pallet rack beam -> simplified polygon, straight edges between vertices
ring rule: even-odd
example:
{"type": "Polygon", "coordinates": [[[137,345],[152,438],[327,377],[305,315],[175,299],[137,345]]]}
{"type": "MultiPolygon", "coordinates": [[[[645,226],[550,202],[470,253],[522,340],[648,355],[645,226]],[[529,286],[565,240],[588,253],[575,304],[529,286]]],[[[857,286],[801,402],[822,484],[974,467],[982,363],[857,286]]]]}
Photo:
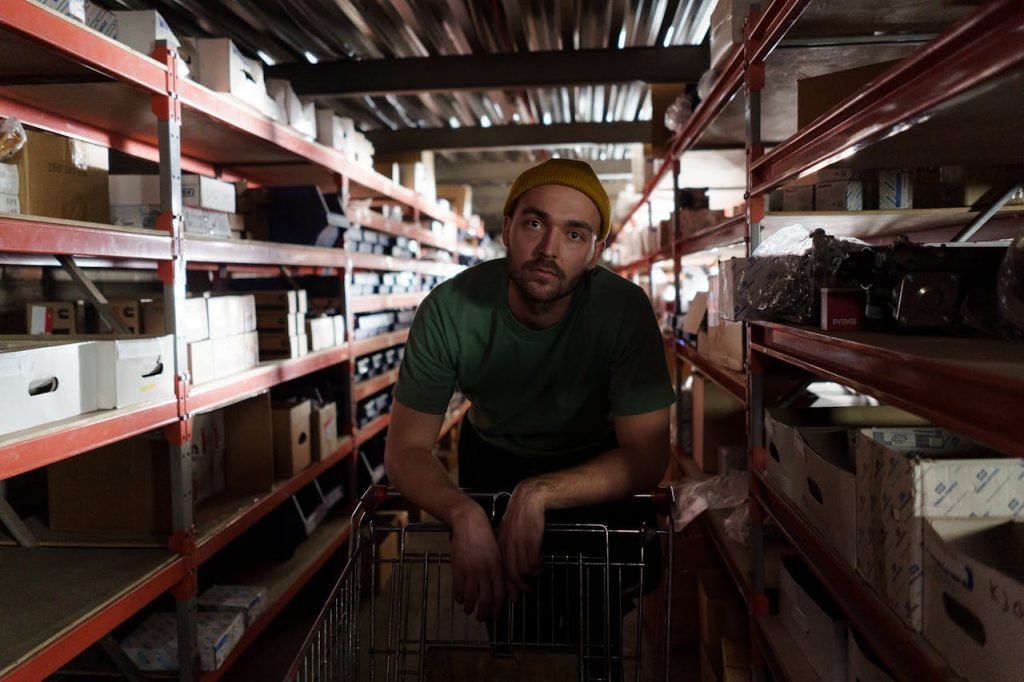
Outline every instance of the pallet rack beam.
{"type": "Polygon", "coordinates": [[[691,346],[677,339],[675,343],[677,356],[695,368],[702,374],[718,385],[743,405],[747,405],[747,385],[745,373],[722,367],[698,352],[691,346]]]}
{"type": "Polygon", "coordinates": [[[21,254],[66,255],[119,259],[169,260],[171,256],[171,241],[169,236],[152,230],[139,230],[128,228],[114,228],[94,224],[26,216],[0,215],[0,246],[4,251],[21,254]]]}

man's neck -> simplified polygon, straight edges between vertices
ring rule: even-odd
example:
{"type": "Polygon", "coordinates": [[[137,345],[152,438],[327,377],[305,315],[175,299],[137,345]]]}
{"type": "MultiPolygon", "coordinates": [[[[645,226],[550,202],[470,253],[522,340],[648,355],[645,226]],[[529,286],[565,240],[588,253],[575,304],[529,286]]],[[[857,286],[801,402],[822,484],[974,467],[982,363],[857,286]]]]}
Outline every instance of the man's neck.
{"type": "Polygon", "coordinates": [[[534,330],[542,330],[550,328],[556,324],[567,314],[573,299],[572,291],[554,301],[544,302],[531,300],[524,296],[515,284],[510,280],[508,286],[508,303],[513,316],[523,325],[534,330]]]}

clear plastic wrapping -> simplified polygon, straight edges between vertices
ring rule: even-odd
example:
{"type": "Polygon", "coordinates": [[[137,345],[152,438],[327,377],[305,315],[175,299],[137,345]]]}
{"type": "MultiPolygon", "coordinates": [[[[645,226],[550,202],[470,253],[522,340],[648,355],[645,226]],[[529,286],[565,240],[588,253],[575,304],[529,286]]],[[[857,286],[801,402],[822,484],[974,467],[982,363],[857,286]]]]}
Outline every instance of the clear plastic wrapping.
{"type": "Polygon", "coordinates": [[[665,111],[664,124],[667,129],[673,132],[677,132],[684,127],[688,120],[692,117],[695,104],[693,96],[685,91],[671,103],[665,111]]]}
{"type": "Polygon", "coordinates": [[[706,100],[720,77],[719,71],[714,68],[710,68],[703,73],[698,82],[697,87],[697,94],[700,101],[706,100]]]}
{"type": "Polygon", "coordinates": [[[711,509],[726,509],[735,507],[746,501],[748,494],[747,478],[745,472],[734,472],[729,474],[714,476],[700,481],[689,479],[672,485],[676,501],[673,517],[676,530],[680,530],[706,510],[711,509]]]}
{"type": "Polygon", "coordinates": [[[745,546],[749,545],[749,501],[737,507],[724,522],[724,529],[727,536],[731,539],[745,546]]]}
{"type": "Polygon", "coordinates": [[[997,291],[999,313],[1005,321],[1014,326],[1020,335],[1024,335],[1024,230],[1022,230],[1009,246],[1005,257],[998,272],[997,291]]]}
{"type": "Polygon", "coordinates": [[[5,162],[9,160],[23,148],[27,140],[27,136],[23,126],[19,120],[13,118],[9,118],[0,122],[0,162],[5,162]]]}

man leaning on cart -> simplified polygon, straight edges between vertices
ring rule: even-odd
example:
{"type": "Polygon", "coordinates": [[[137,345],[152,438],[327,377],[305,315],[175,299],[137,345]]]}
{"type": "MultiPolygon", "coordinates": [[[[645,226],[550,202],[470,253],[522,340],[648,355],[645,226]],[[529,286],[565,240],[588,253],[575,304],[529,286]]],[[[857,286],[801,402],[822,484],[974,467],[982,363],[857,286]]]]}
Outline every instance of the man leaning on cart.
{"type": "Polygon", "coordinates": [[[502,237],[508,256],[477,265],[435,288],[420,306],[412,326],[396,388],[385,457],[387,475],[402,495],[451,527],[452,593],[467,611],[483,621],[498,618],[509,599],[516,601],[532,590],[542,567],[542,545],[547,512],[599,506],[588,518],[604,524],[606,516],[633,516],[633,524],[653,518],[647,510],[633,511],[623,499],[653,489],[660,481],[668,462],[669,407],[674,399],[658,327],[648,298],[641,288],[598,265],[610,227],[610,201],[592,167],[580,161],[552,159],[522,173],[513,183],[505,204],[502,237]],[[454,485],[432,451],[448,404],[456,386],[473,402],[459,439],[459,486],[454,485]],[[512,491],[496,535],[487,512],[463,491],[512,491]]]}

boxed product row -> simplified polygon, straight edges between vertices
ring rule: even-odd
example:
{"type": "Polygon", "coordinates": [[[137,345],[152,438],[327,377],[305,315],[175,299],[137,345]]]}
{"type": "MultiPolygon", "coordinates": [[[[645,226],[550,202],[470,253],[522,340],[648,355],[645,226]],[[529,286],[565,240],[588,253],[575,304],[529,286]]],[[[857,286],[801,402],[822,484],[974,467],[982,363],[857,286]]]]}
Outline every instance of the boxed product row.
{"type": "MultiPolygon", "coordinates": [[[[183,226],[186,233],[191,234],[229,238],[241,236],[245,228],[243,216],[236,213],[236,188],[233,184],[209,177],[185,173],[181,179],[183,210],[183,226]]],[[[113,225],[140,228],[155,229],[161,210],[160,179],[158,175],[118,175],[109,175],[108,186],[110,206],[109,222],[113,225]]]]}
{"type": "Polygon", "coordinates": [[[354,296],[367,295],[385,295],[395,293],[412,293],[431,290],[446,278],[433,275],[418,275],[412,272],[404,271],[402,272],[355,272],[352,277],[352,282],[349,286],[349,293],[354,296]]]}
{"type": "Polygon", "coordinates": [[[344,248],[355,252],[388,255],[398,258],[409,259],[418,258],[422,249],[417,241],[401,235],[392,235],[363,227],[351,227],[344,232],[344,248]]]}
{"type": "Polygon", "coordinates": [[[766,415],[767,444],[766,478],[800,510],[843,559],[861,575],[912,629],[922,630],[924,617],[925,539],[927,522],[983,518],[990,520],[1019,518],[1024,504],[1024,461],[1000,456],[963,437],[940,428],[924,425],[921,419],[890,407],[769,410],[766,415]]]}
{"type": "Polygon", "coordinates": [[[4,336],[0,341],[0,436],[101,409],[122,408],[145,402],[174,398],[174,367],[173,338],[169,336],[133,338],[67,336],[55,338],[24,336],[4,336]]]}
{"type": "Polygon", "coordinates": [[[392,386],[385,389],[358,402],[356,411],[357,427],[361,429],[375,419],[389,412],[392,402],[392,386]]]}
{"type": "Polygon", "coordinates": [[[355,378],[356,382],[364,381],[400,366],[404,353],[405,347],[403,343],[368,355],[357,357],[355,363],[355,378]]]}
{"type": "MultiPolygon", "coordinates": [[[[227,495],[247,499],[270,490],[276,480],[291,478],[315,462],[333,455],[341,445],[336,404],[301,400],[288,403],[272,403],[266,393],[220,410],[194,415],[191,448],[193,502],[197,505],[213,497],[227,495]]],[[[105,533],[114,537],[127,533],[164,535],[171,531],[170,454],[166,439],[157,432],[125,440],[55,463],[47,468],[48,507],[49,527],[55,531],[105,533]]]]}
{"type": "Polygon", "coordinates": [[[397,310],[358,314],[354,315],[354,324],[353,339],[360,340],[371,338],[389,332],[409,328],[415,316],[415,309],[408,309],[404,310],[397,310]]]}

